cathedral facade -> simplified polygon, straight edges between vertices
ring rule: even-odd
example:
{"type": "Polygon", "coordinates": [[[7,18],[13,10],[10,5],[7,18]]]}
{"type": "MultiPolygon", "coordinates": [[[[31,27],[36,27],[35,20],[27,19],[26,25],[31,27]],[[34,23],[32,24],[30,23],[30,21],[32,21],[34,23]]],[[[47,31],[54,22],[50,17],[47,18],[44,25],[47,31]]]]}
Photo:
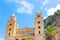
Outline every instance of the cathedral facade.
{"type": "Polygon", "coordinates": [[[36,16],[34,19],[34,28],[25,28],[19,29],[18,27],[18,23],[16,21],[16,17],[13,13],[12,16],[10,16],[9,20],[8,20],[6,29],[5,40],[26,40],[28,35],[29,36],[30,36],[32,40],[45,40],[44,35],[45,37],[44,30],[44,22],[42,16],[40,12],[38,12],[37,11],[36,16]]]}

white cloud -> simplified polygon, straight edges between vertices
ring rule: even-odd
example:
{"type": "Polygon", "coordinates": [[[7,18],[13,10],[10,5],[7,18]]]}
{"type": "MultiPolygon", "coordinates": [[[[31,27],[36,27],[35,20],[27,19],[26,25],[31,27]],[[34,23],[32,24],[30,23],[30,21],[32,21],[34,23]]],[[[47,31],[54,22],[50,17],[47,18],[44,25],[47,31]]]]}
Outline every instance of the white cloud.
{"type": "Polygon", "coordinates": [[[45,19],[49,16],[45,16],[44,19],[45,19]]]}
{"type": "Polygon", "coordinates": [[[44,6],[52,2],[54,0],[44,0],[42,4],[42,6],[44,6]]]}
{"type": "Polygon", "coordinates": [[[50,16],[48,15],[53,15],[54,13],[55,12],[60,9],[60,4],[56,4],[58,5],[54,8],[51,8],[47,10],[47,15],[50,16]]]}
{"type": "Polygon", "coordinates": [[[18,4],[18,7],[14,10],[18,13],[22,13],[31,14],[33,13],[34,5],[30,3],[25,0],[9,0],[10,2],[18,4]]]}
{"type": "Polygon", "coordinates": [[[43,0],[42,5],[43,6],[44,6],[48,5],[52,3],[52,4],[57,3],[55,4],[60,3],[60,0],[43,0]]]}
{"type": "Polygon", "coordinates": [[[23,13],[32,14],[34,6],[30,3],[29,3],[26,1],[21,1],[21,3],[22,7],[18,7],[17,10],[18,13],[23,13]]]}
{"type": "Polygon", "coordinates": [[[51,8],[47,10],[47,15],[50,16],[48,15],[53,15],[56,10],[55,8],[51,8]]]}
{"type": "Polygon", "coordinates": [[[42,5],[46,5],[48,2],[48,0],[44,0],[42,5]]]}
{"type": "Polygon", "coordinates": [[[0,40],[5,40],[1,38],[0,38],[0,40]]]}

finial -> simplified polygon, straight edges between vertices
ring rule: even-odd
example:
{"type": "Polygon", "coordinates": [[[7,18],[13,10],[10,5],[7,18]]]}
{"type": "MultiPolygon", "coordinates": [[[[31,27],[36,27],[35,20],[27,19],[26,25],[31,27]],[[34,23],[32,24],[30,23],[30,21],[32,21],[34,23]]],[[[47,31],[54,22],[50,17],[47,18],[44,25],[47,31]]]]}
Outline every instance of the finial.
{"type": "Polygon", "coordinates": [[[41,12],[39,11],[37,11],[36,16],[39,17],[41,16],[41,12]]]}
{"type": "Polygon", "coordinates": [[[37,11],[37,13],[42,13],[39,11],[37,11]]]}
{"type": "Polygon", "coordinates": [[[15,13],[12,13],[12,16],[15,16],[15,13]]]}

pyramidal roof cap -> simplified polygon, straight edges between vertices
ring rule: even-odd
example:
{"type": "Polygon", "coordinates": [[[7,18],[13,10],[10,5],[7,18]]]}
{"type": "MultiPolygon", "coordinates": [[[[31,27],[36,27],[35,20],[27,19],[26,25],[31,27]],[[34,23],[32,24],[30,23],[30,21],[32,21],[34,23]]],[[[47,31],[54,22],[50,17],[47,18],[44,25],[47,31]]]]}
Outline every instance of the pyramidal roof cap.
{"type": "Polygon", "coordinates": [[[12,16],[15,16],[15,13],[12,13],[12,16]]]}
{"type": "Polygon", "coordinates": [[[39,11],[37,11],[37,13],[42,13],[39,11]]]}

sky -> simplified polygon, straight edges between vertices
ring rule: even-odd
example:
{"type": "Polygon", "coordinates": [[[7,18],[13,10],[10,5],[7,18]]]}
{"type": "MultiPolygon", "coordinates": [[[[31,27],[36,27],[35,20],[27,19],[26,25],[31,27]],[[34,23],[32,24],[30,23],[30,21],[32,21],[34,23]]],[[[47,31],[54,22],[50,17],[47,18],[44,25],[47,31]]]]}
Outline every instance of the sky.
{"type": "Polygon", "coordinates": [[[44,19],[50,15],[51,15],[55,14],[53,13],[57,11],[56,10],[60,9],[60,0],[0,0],[0,40],[4,40],[6,30],[6,26],[7,22],[12,14],[15,13],[15,14],[17,21],[17,22],[19,26],[17,27],[21,28],[28,27],[29,28],[33,28],[34,26],[34,19],[36,15],[36,12],[39,11],[40,11],[44,19]]]}

